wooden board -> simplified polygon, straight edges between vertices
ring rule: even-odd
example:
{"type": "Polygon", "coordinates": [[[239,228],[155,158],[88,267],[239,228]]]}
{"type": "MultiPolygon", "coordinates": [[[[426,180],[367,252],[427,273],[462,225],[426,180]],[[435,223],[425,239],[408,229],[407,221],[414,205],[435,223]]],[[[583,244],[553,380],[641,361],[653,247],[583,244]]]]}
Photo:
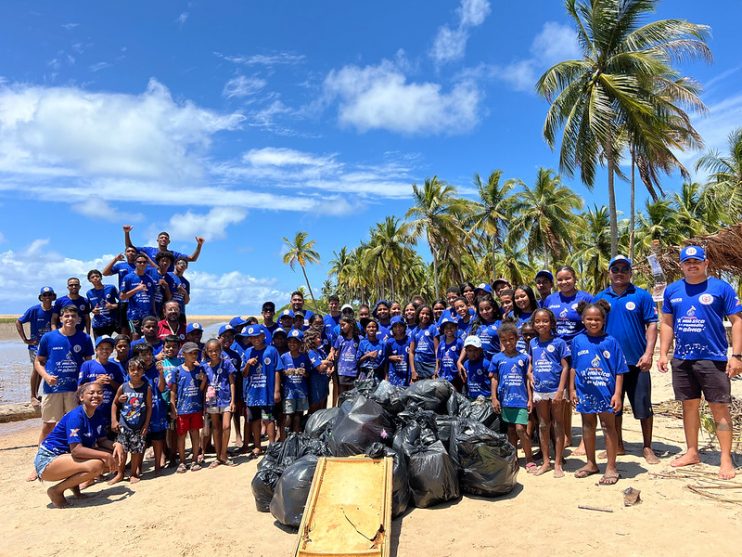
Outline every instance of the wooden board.
{"type": "Polygon", "coordinates": [[[392,480],[393,459],[389,457],[381,459],[372,459],[365,457],[337,458],[324,457],[319,459],[299,530],[296,557],[324,556],[343,557],[370,556],[388,557],[390,548],[391,522],[392,480]]]}

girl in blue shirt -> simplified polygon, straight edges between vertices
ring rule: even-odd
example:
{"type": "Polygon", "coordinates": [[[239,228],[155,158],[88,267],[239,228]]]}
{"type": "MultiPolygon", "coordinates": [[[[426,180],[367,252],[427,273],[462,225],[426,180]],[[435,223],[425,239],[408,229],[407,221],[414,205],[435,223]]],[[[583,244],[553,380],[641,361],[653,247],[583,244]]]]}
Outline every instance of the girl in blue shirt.
{"type": "Polygon", "coordinates": [[[337,376],[337,393],[334,397],[333,405],[337,406],[337,397],[347,391],[353,389],[358,372],[358,353],[359,343],[358,332],[355,320],[351,317],[343,316],[340,322],[340,334],[336,340],[330,355],[330,359],[336,362],[337,376]]]}
{"type": "Polygon", "coordinates": [[[368,318],[365,328],[366,337],[360,340],[358,352],[359,372],[359,380],[375,379],[382,380],[385,373],[383,367],[385,362],[384,345],[383,341],[378,336],[378,324],[374,318],[368,318]]]}
{"type": "Polygon", "coordinates": [[[287,428],[296,433],[301,431],[301,420],[303,413],[309,409],[308,388],[308,373],[312,366],[309,358],[303,350],[304,335],[301,330],[294,329],[289,333],[288,344],[289,352],[282,355],[283,366],[282,389],[284,423],[280,433],[280,440],[284,440],[287,428]]]}
{"type": "Polygon", "coordinates": [[[463,341],[457,334],[457,326],[456,322],[447,318],[443,318],[440,325],[441,337],[437,350],[436,371],[435,377],[447,380],[451,382],[458,392],[461,392],[463,385],[463,375],[458,364],[460,355],[463,349],[463,341]]]}
{"type": "Polygon", "coordinates": [[[309,415],[318,410],[326,408],[327,404],[327,398],[329,394],[329,387],[330,377],[333,372],[333,365],[323,348],[321,336],[317,332],[310,329],[305,335],[305,350],[310,360],[311,364],[309,376],[309,415]]]}
{"type": "Polygon", "coordinates": [[[574,474],[578,478],[583,478],[599,472],[595,457],[595,433],[598,415],[603,428],[608,459],[605,472],[599,481],[600,485],[614,485],[619,479],[616,463],[618,441],[615,423],[615,413],[621,410],[622,400],[623,374],[629,371],[622,349],[616,340],[604,332],[607,313],[611,306],[604,300],[600,300],[596,303],[580,303],[577,310],[581,313],[585,331],[573,339],[571,348],[572,360],[572,368],[570,372],[570,391],[571,399],[582,416],[583,438],[587,463],[574,474]]]}
{"type": "Polygon", "coordinates": [[[412,381],[420,379],[427,379],[433,377],[435,373],[436,359],[437,350],[439,343],[437,329],[433,323],[433,311],[430,306],[424,305],[417,310],[417,318],[418,326],[411,338],[410,351],[410,361],[412,381]]]}
{"type": "Polygon", "coordinates": [[[234,466],[228,457],[228,449],[231,430],[231,419],[236,406],[236,370],[231,360],[223,356],[223,348],[221,342],[216,339],[211,339],[206,343],[204,351],[208,360],[204,363],[207,377],[206,401],[206,411],[210,418],[215,448],[216,458],[208,467],[215,468],[220,465],[234,466]]]}
{"type": "Polygon", "coordinates": [[[575,270],[570,266],[563,266],[558,269],[556,276],[558,291],[548,296],[544,302],[543,307],[550,309],[554,314],[557,322],[557,335],[569,343],[575,336],[584,330],[584,326],[577,308],[580,301],[592,302],[592,297],[589,293],[576,289],[577,278],[575,270]]]}
{"type": "Polygon", "coordinates": [[[386,379],[395,386],[407,387],[410,383],[410,374],[409,355],[410,339],[407,333],[407,329],[406,324],[403,318],[399,316],[394,316],[391,321],[392,338],[387,339],[385,346],[385,355],[387,362],[387,375],[386,379]]]}
{"type": "Polygon", "coordinates": [[[520,285],[514,289],[512,317],[521,336],[518,342],[518,350],[522,352],[527,352],[527,341],[523,338],[522,331],[522,327],[525,323],[530,322],[533,314],[538,307],[534,292],[530,286],[524,285],[520,285]]]}
{"type": "Polygon", "coordinates": [[[529,369],[529,375],[533,388],[533,398],[539,423],[539,437],[543,460],[542,465],[533,475],[540,475],[550,470],[550,434],[553,428],[555,442],[554,477],[559,478],[564,476],[562,465],[565,441],[564,430],[564,417],[566,402],[565,392],[569,375],[569,347],[562,339],[555,337],[556,319],[550,310],[543,308],[535,311],[533,315],[533,325],[539,337],[530,340],[531,361],[529,369]]]}

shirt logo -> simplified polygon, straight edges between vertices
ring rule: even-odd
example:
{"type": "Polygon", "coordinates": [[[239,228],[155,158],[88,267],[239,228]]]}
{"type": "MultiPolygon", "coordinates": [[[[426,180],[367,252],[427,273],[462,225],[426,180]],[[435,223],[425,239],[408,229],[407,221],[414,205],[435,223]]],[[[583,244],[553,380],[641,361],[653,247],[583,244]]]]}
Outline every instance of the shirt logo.
{"type": "Polygon", "coordinates": [[[625,308],[630,311],[633,311],[635,308],[636,310],[636,304],[632,301],[630,301],[626,303],[625,308]]]}
{"type": "Polygon", "coordinates": [[[600,363],[600,359],[598,355],[596,355],[591,362],[591,365],[594,367],[599,367],[601,362],[600,363]]]}
{"type": "Polygon", "coordinates": [[[267,356],[264,360],[264,364],[267,366],[271,364],[271,359],[268,357],[267,356]]]}
{"type": "Polygon", "coordinates": [[[559,313],[560,318],[566,318],[568,314],[568,310],[569,309],[565,308],[559,313]]]}
{"type": "Polygon", "coordinates": [[[553,353],[555,351],[555,347],[552,345],[548,345],[546,348],[547,351],[551,353],[553,353]]]}
{"type": "Polygon", "coordinates": [[[695,306],[691,306],[688,310],[687,309],[686,316],[691,317],[695,317],[696,311],[696,310],[695,306]]]}
{"type": "Polygon", "coordinates": [[[521,367],[525,366],[524,365],[524,361],[522,360],[518,360],[518,365],[521,367]]]}
{"type": "Polygon", "coordinates": [[[604,352],[603,350],[603,355],[606,359],[610,359],[611,355],[609,351],[605,350],[604,352]]]}
{"type": "Polygon", "coordinates": [[[430,332],[429,331],[425,331],[424,335],[426,336],[430,336],[430,332]]]}
{"type": "Polygon", "coordinates": [[[713,303],[714,299],[713,295],[706,293],[705,293],[699,296],[699,302],[704,305],[709,305],[713,303]]]}
{"type": "Polygon", "coordinates": [[[78,437],[79,435],[79,428],[74,428],[70,429],[70,437],[78,437]]]}
{"type": "Polygon", "coordinates": [[[575,303],[573,304],[572,304],[571,308],[574,310],[576,310],[578,305],[579,304],[575,303]]]}
{"type": "Polygon", "coordinates": [[[73,351],[76,353],[78,353],[82,350],[82,346],[80,345],[74,345],[73,347],[73,351]]]}

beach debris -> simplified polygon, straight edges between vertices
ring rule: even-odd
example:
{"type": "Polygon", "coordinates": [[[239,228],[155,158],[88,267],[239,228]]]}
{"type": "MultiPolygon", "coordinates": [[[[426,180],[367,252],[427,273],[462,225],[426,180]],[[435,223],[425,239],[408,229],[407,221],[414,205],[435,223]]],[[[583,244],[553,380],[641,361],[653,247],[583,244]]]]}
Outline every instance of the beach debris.
{"type": "Polygon", "coordinates": [[[642,502],[640,496],[641,490],[629,487],[623,490],[624,500],[624,506],[631,507],[642,502]]]}
{"type": "Polygon", "coordinates": [[[578,509],[585,510],[600,512],[609,513],[614,513],[613,509],[604,507],[599,507],[587,505],[578,505],[578,509]]]}

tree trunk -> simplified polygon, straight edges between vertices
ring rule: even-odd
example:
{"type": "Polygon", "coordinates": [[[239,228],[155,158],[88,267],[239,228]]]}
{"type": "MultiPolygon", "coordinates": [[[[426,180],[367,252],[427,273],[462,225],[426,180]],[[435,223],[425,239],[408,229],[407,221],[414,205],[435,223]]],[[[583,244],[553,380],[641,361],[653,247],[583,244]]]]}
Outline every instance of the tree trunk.
{"type": "Polygon", "coordinates": [[[629,252],[629,257],[633,263],[634,258],[635,242],[635,161],[634,148],[632,145],[631,150],[631,181],[630,204],[629,252]]]}
{"type": "Polygon", "coordinates": [[[617,221],[617,215],[614,185],[614,157],[613,152],[612,137],[609,137],[606,146],[606,157],[608,165],[608,186],[609,206],[610,222],[611,244],[611,259],[617,255],[618,232],[617,221]]]}
{"type": "Polygon", "coordinates": [[[440,294],[439,296],[438,275],[437,255],[435,250],[431,246],[431,253],[433,257],[433,273],[434,277],[433,278],[434,282],[433,289],[435,293],[435,298],[439,300],[440,294]]]}
{"type": "Polygon", "coordinates": [[[301,268],[311,297],[316,311],[317,308],[316,301],[310,284],[304,267],[302,264],[301,268]]]}

